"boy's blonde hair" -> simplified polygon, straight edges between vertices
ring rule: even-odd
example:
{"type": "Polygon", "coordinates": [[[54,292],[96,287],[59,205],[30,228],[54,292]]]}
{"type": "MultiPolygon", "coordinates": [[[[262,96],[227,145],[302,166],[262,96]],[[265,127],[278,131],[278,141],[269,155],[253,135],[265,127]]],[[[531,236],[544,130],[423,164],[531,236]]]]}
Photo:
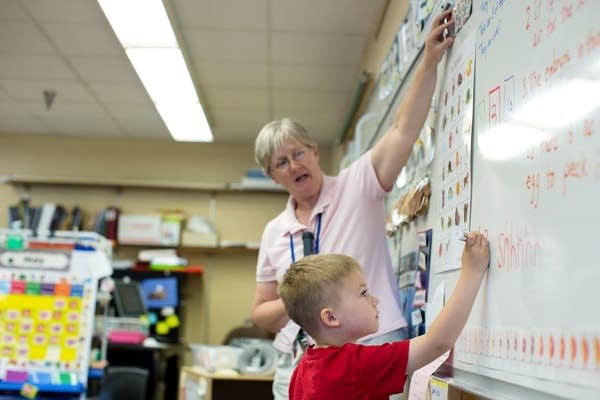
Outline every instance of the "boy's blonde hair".
{"type": "Polygon", "coordinates": [[[265,173],[270,175],[270,166],[275,153],[280,150],[287,141],[294,141],[309,148],[314,149],[318,148],[317,142],[312,138],[303,126],[298,123],[287,118],[282,119],[269,122],[260,131],[255,141],[255,160],[262,168],[265,173]]]}
{"type": "Polygon", "coordinates": [[[321,309],[327,306],[335,305],[339,299],[338,290],[343,278],[349,275],[353,271],[361,271],[360,265],[351,257],[340,254],[318,254],[304,257],[294,263],[285,274],[279,288],[279,294],[283,301],[288,316],[299,325],[311,336],[315,337],[318,332],[320,313],[321,309]]]}

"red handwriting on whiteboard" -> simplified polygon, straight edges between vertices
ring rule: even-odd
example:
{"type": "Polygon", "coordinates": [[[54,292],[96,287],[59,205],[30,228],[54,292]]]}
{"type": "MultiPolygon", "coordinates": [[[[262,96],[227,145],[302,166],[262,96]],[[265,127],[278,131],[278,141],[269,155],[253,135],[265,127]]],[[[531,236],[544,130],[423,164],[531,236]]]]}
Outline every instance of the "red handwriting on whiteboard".
{"type": "Polygon", "coordinates": [[[494,127],[499,123],[500,113],[500,86],[496,86],[489,91],[489,107],[488,122],[488,126],[490,129],[494,127]]]}
{"type": "Polygon", "coordinates": [[[565,52],[561,55],[555,55],[551,63],[545,69],[545,73],[544,77],[546,81],[550,80],[553,76],[565,68],[571,61],[571,56],[569,50],[565,50],[565,52]]]}
{"type": "Polygon", "coordinates": [[[593,135],[594,127],[594,121],[589,119],[585,119],[587,120],[584,120],[584,128],[583,132],[584,136],[589,137],[593,135]]]}
{"type": "Polygon", "coordinates": [[[559,149],[558,138],[555,136],[552,137],[546,140],[542,140],[540,144],[542,152],[546,153],[550,153],[559,149]]]}
{"type": "Polygon", "coordinates": [[[567,184],[569,180],[580,179],[584,178],[588,176],[587,158],[585,154],[581,154],[578,160],[570,161],[565,162],[563,173],[563,188],[562,192],[563,196],[567,196],[567,184]]]}
{"type": "MultiPolygon", "coordinates": [[[[581,153],[563,162],[555,168],[539,169],[533,167],[531,172],[528,172],[523,181],[527,194],[529,206],[533,208],[539,208],[541,198],[555,189],[563,198],[569,196],[570,182],[581,181],[587,179],[600,180],[600,149],[592,150],[585,150],[589,144],[588,139],[594,135],[594,127],[597,121],[593,119],[585,119],[579,124],[571,126],[565,134],[553,136],[540,142],[539,146],[532,146],[525,154],[525,160],[534,160],[539,158],[550,157],[561,152],[561,148],[575,144],[583,147],[581,153]]],[[[567,151],[573,152],[573,149],[567,151]]]]}
{"type": "Polygon", "coordinates": [[[514,226],[511,220],[506,225],[506,232],[500,232],[497,243],[498,259],[496,266],[499,269],[508,272],[524,271],[538,266],[541,253],[543,248],[540,240],[536,237],[535,230],[528,226],[514,226]]]}
{"type": "Polygon", "coordinates": [[[541,10],[541,0],[536,0],[532,2],[534,4],[528,4],[525,9],[526,19],[525,28],[526,32],[530,30],[535,22],[540,18],[541,10]]]}
{"type": "Polygon", "coordinates": [[[542,74],[536,71],[532,71],[532,72],[522,78],[522,100],[526,100],[531,92],[535,92],[538,89],[542,87],[542,74]]]}
{"type": "Polygon", "coordinates": [[[561,12],[562,16],[562,20],[565,21],[572,17],[573,15],[573,5],[568,3],[564,3],[566,4],[563,4],[561,12]]]}
{"type": "Polygon", "coordinates": [[[539,204],[540,192],[540,173],[535,173],[527,176],[525,180],[525,186],[529,193],[530,194],[529,199],[529,204],[534,208],[538,208],[539,204]]]}
{"type": "Polygon", "coordinates": [[[580,58],[590,55],[600,46],[600,30],[595,33],[589,35],[586,40],[585,40],[578,46],[577,55],[580,58]]]}
{"type": "Polygon", "coordinates": [[[546,172],[546,184],[545,188],[549,190],[554,188],[555,187],[556,179],[556,175],[554,171],[549,170],[549,171],[546,172]]]}
{"type": "Polygon", "coordinates": [[[561,0],[560,11],[555,6],[556,0],[546,0],[543,2],[540,0],[530,0],[526,5],[524,10],[525,14],[525,19],[524,30],[532,35],[532,47],[538,47],[544,39],[549,39],[559,29],[559,25],[566,25],[576,13],[581,12],[586,4],[586,0],[561,0]]]}

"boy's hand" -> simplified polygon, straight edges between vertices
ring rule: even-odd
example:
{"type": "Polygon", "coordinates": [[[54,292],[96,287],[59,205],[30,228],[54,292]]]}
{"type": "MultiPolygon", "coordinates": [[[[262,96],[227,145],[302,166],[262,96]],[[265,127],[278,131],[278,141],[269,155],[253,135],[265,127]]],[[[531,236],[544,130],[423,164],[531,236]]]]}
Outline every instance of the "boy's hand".
{"type": "Polygon", "coordinates": [[[472,231],[467,234],[467,236],[464,249],[462,255],[462,268],[464,272],[483,273],[488,268],[490,260],[490,255],[489,242],[481,232],[477,231],[472,231]]]}

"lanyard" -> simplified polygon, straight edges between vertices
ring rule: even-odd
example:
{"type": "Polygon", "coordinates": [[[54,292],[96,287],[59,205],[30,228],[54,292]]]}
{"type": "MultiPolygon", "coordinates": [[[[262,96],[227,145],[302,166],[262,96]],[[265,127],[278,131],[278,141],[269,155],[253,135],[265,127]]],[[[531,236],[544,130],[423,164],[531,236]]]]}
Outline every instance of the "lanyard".
{"type": "MultiPolygon", "coordinates": [[[[319,213],[317,216],[316,231],[316,235],[314,243],[314,250],[315,254],[318,254],[319,252],[320,230],[321,232],[321,221],[322,213],[319,213]]],[[[290,249],[292,262],[293,264],[296,260],[294,248],[293,236],[290,232],[289,236],[290,240],[290,249]]]]}

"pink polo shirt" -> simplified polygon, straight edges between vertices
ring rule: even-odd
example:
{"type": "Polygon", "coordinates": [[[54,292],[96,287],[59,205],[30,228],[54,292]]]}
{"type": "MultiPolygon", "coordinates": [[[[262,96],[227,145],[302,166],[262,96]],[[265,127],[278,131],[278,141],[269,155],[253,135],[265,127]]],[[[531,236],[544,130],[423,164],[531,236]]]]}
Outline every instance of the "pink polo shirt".
{"type": "MultiPolygon", "coordinates": [[[[365,338],[376,336],[404,327],[406,323],[401,312],[398,289],[392,267],[385,231],[385,219],[384,198],[386,193],[379,183],[371,159],[371,151],[368,151],[336,177],[324,176],[322,189],[307,226],[299,222],[295,215],[295,201],[290,197],[285,210],[267,224],[263,233],[258,257],[257,274],[257,282],[265,282],[280,281],[292,262],[292,247],[290,243],[290,234],[293,239],[293,251],[297,260],[303,256],[302,231],[311,230],[316,235],[317,214],[322,213],[319,240],[319,253],[341,253],[355,258],[362,267],[370,292],[380,300],[378,307],[380,326],[378,332],[365,338]]],[[[278,333],[273,345],[283,352],[289,352],[299,329],[298,325],[291,321],[278,333]]]]}

